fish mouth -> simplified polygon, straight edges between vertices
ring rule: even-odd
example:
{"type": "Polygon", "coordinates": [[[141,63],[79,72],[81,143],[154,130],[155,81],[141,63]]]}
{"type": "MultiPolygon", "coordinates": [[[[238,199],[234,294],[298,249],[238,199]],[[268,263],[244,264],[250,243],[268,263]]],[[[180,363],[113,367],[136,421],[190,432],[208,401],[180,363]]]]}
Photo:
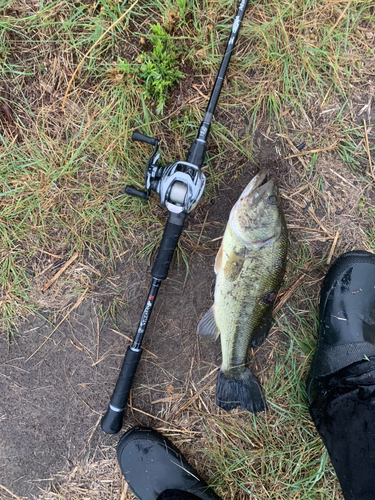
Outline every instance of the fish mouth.
{"type": "MultiPolygon", "coordinates": [[[[268,181],[269,173],[263,168],[249,183],[232,209],[229,220],[229,225],[232,232],[245,245],[249,244],[261,248],[273,244],[275,235],[272,232],[266,240],[254,240],[256,238],[255,234],[248,234],[257,228],[257,224],[253,221],[254,215],[258,213],[258,205],[263,210],[274,213],[278,208],[278,192],[276,179],[272,176],[268,181]]],[[[270,219],[269,224],[264,222],[261,226],[274,225],[275,213],[270,219]]]]}
{"type": "Polygon", "coordinates": [[[249,183],[241,194],[240,199],[241,200],[245,198],[254,191],[262,186],[264,186],[269,183],[273,182],[273,178],[267,182],[267,176],[268,174],[266,170],[261,170],[249,183]]]}

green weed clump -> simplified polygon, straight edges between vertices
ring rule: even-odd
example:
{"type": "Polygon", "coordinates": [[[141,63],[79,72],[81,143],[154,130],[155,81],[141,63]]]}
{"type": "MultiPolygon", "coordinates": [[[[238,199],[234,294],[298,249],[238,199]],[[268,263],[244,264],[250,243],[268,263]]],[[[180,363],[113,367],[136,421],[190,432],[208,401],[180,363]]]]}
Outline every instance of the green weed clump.
{"type": "Polygon", "coordinates": [[[156,114],[162,114],[169,92],[180,79],[184,78],[184,74],[179,70],[176,55],[174,43],[170,35],[164,29],[159,23],[151,27],[150,41],[152,46],[152,52],[143,52],[140,58],[140,63],[130,63],[126,60],[119,59],[118,70],[125,75],[134,75],[144,80],[144,89],[146,98],[153,98],[157,103],[156,114]]]}

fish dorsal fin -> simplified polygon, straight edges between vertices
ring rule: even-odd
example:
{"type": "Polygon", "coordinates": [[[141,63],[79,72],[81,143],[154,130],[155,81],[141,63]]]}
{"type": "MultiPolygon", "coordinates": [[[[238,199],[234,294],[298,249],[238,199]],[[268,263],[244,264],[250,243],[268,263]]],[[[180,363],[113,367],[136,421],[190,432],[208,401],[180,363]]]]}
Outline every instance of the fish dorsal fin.
{"type": "Polygon", "coordinates": [[[222,243],[218,252],[216,256],[214,268],[215,273],[217,274],[220,269],[222,264],[223,250],[223,243],[222,243]]]}
{"type": "Polygon", "coordinates": [[[235,281],[238,277],[242,269],[243,265],[245,261],[245,256],[243,252],[237,252],[233,249],[228,259],[225,264],[224,269],[224,273],[226,278],[230,281],[235,281]]]}
{"type": "Polygon", "coordinates": [[[216,324],[214,316],[214,306],[212,306],[205,314],[199,323],[197,328],[198,334],[202,339],[207,340],[216,340],[220,334],[219,330],[216,324]]]}

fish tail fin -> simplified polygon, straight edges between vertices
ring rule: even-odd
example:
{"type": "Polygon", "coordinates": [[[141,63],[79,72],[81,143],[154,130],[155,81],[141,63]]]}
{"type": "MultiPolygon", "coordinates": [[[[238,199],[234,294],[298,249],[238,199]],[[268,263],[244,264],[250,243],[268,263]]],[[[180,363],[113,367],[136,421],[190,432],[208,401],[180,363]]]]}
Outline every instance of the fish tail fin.
{"type": "Polygon", "coordinates": [[[235,408],[239,406],[244,410],[254,413],[265,411],[267,407],[265,401],[262,389],[253,373],[246,367],[238,367],[228,371],[220,370],[217,383],[216,400],[217,405],[227,411],[235,408]]]}

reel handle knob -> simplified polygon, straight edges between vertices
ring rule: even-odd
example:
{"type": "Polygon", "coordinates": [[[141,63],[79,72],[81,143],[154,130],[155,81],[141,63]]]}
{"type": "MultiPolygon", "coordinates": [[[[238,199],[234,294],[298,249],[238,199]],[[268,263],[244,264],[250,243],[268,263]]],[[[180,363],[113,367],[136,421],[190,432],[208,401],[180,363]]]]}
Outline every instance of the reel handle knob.
{"type": "Polygon", "coordinates": [[[149,144],[155,147],[156,146],[158,145],[158,142],[155,138],[144,135],[137,131],[134,131],[132,135],[132,140],[135,141],[144,142],[149,144]]]}
{"type": "Polygon", "coordinates": [[[125,193],[132,196],[136,196],[146,200],[149,198],[149,194],[147,192],[138,190],[133,187],[128,185],[125,189],[125,193]]]}

